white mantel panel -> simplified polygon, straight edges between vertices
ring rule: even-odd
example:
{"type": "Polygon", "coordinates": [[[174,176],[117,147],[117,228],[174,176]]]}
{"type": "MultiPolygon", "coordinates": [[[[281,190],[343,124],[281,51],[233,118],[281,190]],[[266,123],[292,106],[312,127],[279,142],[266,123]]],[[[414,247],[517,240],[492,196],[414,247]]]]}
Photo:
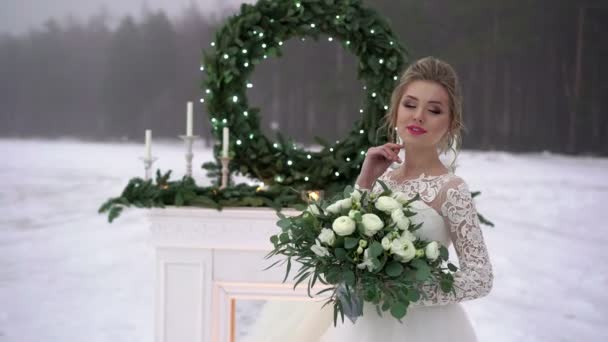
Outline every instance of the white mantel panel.
{"type": "Polygon", "coordinates": [[[212,270],[212,252],[209,250],[189,248],[156,248],[156,342],[199,341],[209,340],[203,336],[209,329],[207,322],[210,318],[210,312],[208,308],[211,304],[212,270]]]}
{"type": "MultiPolygon", "coordinates": [[[[151,240],[156,250],[156,287],[155,342],[229,342],[230,330],[230,304],[232,300],[242,298],[280,298],[294,300],[307,300],[305,288],[293,291],[290,284],[282,284],[285,267],[277,267],[264,271],[275,259],[265,261],[264,257],[272,248],[269,238],[281,230],[276,224],[278,218],[274,210],[265,208],[233,208],[220,211],[209,209],[186,207],[169,207],[162,209],[151,209],[149,216],[151,240]]],[[[284,215],[297,215],[298,211],[286,210],[284,215]]]]}
{"type": "MultiPolygon", "coordinates": [[[[265,271],[264,268],[271,265],[274,261],[282,259],[278,257],[266,260],[264,256],[268,253],[264,251],[246,251],[224,250],[213,250],[214,259],[214,280],[225,282],[264,282],[279,283],[284,279],[285,265],[281,266],[277,265],[265,271]],[[240,272],[234,272],[236,268],[240,272]]],[[[292,265],[289,281],[298,269],[293,266],[292,265]]]]}
{"type": "MultiPolygon", "coordinates": [[[[272,246],[269,240],[270,236],[277,233],[280,229],[276,224],[278,218],[274,210],[265,208],[248,208],[236,209],[232,208],[221,210],[185,207],[169,207],[164,209],[152,209],[150,217],[153,242],[158,246],[174,246],[219,249],[258,250],[268,251],[272,246]]],[[[289,215],[297,215],[298,211],[286,210],[282,214],[289,215]]]]}

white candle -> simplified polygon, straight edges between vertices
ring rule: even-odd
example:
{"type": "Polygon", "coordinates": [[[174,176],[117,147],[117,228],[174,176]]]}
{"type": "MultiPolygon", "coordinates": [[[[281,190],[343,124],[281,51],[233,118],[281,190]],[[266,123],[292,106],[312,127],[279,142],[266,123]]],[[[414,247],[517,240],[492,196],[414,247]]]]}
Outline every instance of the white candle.
{"type": "Polygon", "coordinates": [[[189,101],[187,103],[187,126],[186,135],[188,136],[192,136],[193,134],[193,102],[189,101]]]}
{"type": "Polygon", "coordinates": [[[228,157],[229,143],[229,129],[228,127],[224,127],[223,130],[223,150],[222,157],[228,157]]]}
{"type": "Polygon", "coordinates": [[[145,131],[145,158],[150,159],[151,159],[151,134],[153,133],[149,129],[145,131]]]}

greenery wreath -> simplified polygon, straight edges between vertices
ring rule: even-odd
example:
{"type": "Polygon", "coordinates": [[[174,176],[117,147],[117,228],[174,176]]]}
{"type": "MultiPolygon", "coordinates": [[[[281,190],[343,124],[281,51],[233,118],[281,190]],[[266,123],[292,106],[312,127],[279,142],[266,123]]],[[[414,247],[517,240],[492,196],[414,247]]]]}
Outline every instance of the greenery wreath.
{"type": "MultiPolygon", "coordinates": [[[[405,63],[407,52],[394,35],[385,19],[374,11],[363,6],[361,0],[260,0],[255,5],[243,4],[239,14],[229,18],[226,23],[217,33],[210,50],[205,52],[203,69],[207,74],[203,86],[203,97],[201,101],[206,103],[214,136],[221,142],[223,127],[230,127],[230,171],[261,180],[268,185],[281,185],[299,189],[325,189],[328,193],[352,183],[358,174],[368,148],[386,139],[386,132],[380,129],[383,117],[389,105],[392,90],[405,63]],[[276,141],[272,141],[260,132],[260,109],[249,107],[246,95],[248,79],[255,66],[268,57],[280,56],[283,42],[294,37],[319,39],[320,34],[327,34],[330,41],[338,40],[359,58],[358,77],[364,82],[367,93],[364,106],[361,110],[362,119],[355,122],[351,134],[331,145],[319,138],[314,138],[324,147],[318,152],[311,152],[301,149],[290,139],[278,134],[276,141]]],[[[203,167],[211,178],[220,177],[221,165],[219,161],[220,145],[215,145],[214,152],[217,157],[216,162],[205,163],[203,167]]]]}

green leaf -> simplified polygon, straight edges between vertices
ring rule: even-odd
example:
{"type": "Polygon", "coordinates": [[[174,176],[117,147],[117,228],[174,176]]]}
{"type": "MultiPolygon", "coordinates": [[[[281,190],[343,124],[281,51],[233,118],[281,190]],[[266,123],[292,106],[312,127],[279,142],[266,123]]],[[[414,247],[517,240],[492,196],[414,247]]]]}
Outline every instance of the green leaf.
{"type": "Polygon", "coordinates": [[[355,284],[355,276],[354,272],[350,270],[347,270],[342,273],[342,277],[346,284],[350,286],[354,286],[355,284]]]}
{"type": "Polygon", "coordinates": [[[108,220],[110,223],[119,216],[123,209],[123,207],[117,207],[115,206],[110,209],[108,217],[108,220]]]}
{"type": "Polygon", "coordinates": [[[377,241],[373,241],[369,247],[368,250],[369,250],[368,254],[370,258],[374,258],[379,256],[383,254],[384,252],[384,250],[381,244],[377,241]]]}
{"type": "Polygon", "coordinates": [[[449,293],[452,289],[453,287],[451,282],[450,281],[446,281],[442,280],[441,282],[440,280],[440,286],[441,290],[445,293],[449,293]]]}
{"type": "Polygon", "coordinates": [[[343,248],[336,248],[334,251],[336,258],[340,260],[344,260],[347,259],[347,253],[345,249],[343,248]]]}
{"type": "Polygon", "coordinates": [[[381,267],[381,262],[376,258],[371,258],[371,261],[373,266],[373,270],[379,270],[381,267]]]}
{"type": "Polygon", "coordinates": [[[419,300],[420,298],[420,293],[415,289],[410,289],[407,294],[407,296],[410,302],[415,302],[419,300]]]}
{"type": "Polygon", "coordinates": [[[331,284],[336,284],[340,279],[340,273],[337,272],[339,271],[335,269],[331,269],[325,274],[325,278],[328,283],[331,284]]]}
{"type": "Polygon", "coordinates": [[[391,191],[383,181],[379,180],[375,181],[380,184],[383,189],[383,192],[390,193],[391,193],[391,191]]]}
{"type": "Polygon", "coordinates": [[[392,277],[396,277],[402,274],[402,273],[404,269],[402,264],[398,262],[394,261],[392,261],[386,265],[385,270],[387,275],[392,277]]]}
{"type": "Polygon", "coordinates": [[[279,263],[283,261],[284,260],[278,260],[274,262],[270,265],[263,270],[267,270],[273,267],[279,263]]]}
{"type": "Polygon", "coordinates": [[[449,256],[449,254],[448,249],[444,246],[440,246],[439,250],[440,254],[440,258],[443,260],[448,260],[449,256]]]}
{"type": "Polygon", "coordinates": [[[407,305],[401,302],[396,302],[391,306],[391,310],[390,311],[392,316],[398,319],[399,319],[403,318],[406,314],[407,310],[407,305]]]}
{"type": "Polygon", "coordinates": [[[303,211],[306,210],[307,206],[304,204],[296,204],[292,207],[295,209],[299,211],[303,211]]]}
{"type": "Polygon", "coordinates": [[[291,225],[291,219],[289,218],[286,218],[279,220],[277,223],[278,226],[284,229],[286,229],[290,227],[291,225]]]}
{"type": "Polygon", "coordinates": [[[347,249],[351,249],[357,246],[358,246],[358,241],[360,240],[356,238],[346,237],[344,241],[344,247],[347,249]]]}
{"type": "Polygon", "coordinates": [[[315,292],[315,296],[318,296],[326,292],[333,291],[336,289],[333,287],[329,287],[324,289],[323,289],[319,291],[316,294],[315,292]]]}
{"type": "Polygon", "coordinates": [[[456,272],[458,268],[453,264],[452,263],[448,263],[448,269],[453,272],[456,272]]]}
{"type": "Polygon", "coordinates": [[[287,258],[287,262],[286,271],[284,278],[282,282],[284,283],[286,281],[291,270],[291,258],[287,258]]]}
{"type": "Polygon", "coordinates": [[[416,269],[426,266],[428,266],[424,260],[420,259],[413,259],[410,263],[413,267],[418,268],[416,269]]]}
{"type": "Polygon", "coordinates": [[[425,281],[429,279],[432,276],[431,269],[428,267],[424,268],[421,268],[416,271],[416,280],[421,281],[425,281]]]}
{"type": "Polygon", "coordinates": [[[478,213],[477,216],[481,224],[488,225],[488,226],[493,227],[495,226],[494,223],[486,219],[485,217],[478,213]]]}
{"type": "Polygon", "coordinates": [[[279,238],[280,242],[285,243],[290,241],[289,235],[287,233],[284,233],[280,234],[279,238]]]}
{"type": "Polygon", "coordinates": [[[345,198],[350,197],[350,196],[354,189],[353,187],[349,185],[349,186],[346,187],[343,192],[345,198]]]}

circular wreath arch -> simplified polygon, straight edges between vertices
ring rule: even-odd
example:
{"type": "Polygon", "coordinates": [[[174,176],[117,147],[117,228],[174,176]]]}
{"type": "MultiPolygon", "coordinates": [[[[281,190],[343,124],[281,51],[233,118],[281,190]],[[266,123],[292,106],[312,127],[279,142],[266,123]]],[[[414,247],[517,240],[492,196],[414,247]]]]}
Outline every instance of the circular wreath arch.
{"type": "MultiPolygon", "coordinates": [[[[363,6],[360,0],[260,0],[255,5],[243,4],[238,15],[232,16],[216,34],[216,38],[204,55],[204,66],[207,76],[203,84],[203,97],[200,101],[206,103],[214,136],[221,142],[223,127],[230,127],[231,170],[261,180],[268,184],[279,184],[302,189],[327,189],[331,184],[337,188],[351,182],[357,177],[367,149],[385,139],[387,133],[379,129],[390,102],[390,97],[406,58],[407,52],[394,35],[387,22],[376,12],[363,6]],[[283,42],[294,37],[311,37],[317,41],[322,33],[341,42],[345,47],[359,58],[358,77],[365,83],[366,95],[365,102],[361,111],[362,118],[355,123],[351,132],[333,144],[324,144],[320,152],[311,152],[298,148],[292,141],[279,135],[276,141],[269,140],[260,130],[259,108],[250,108],[246,97],[247,81],[255,66],[268,57],[280,56],[283,42]]],[[[210,170],[210,175],[217,175],[219,163],[202,166],[210,170]]],[[[215,156],[219,155],[221,146],[215,145],[215,156]]]]}

